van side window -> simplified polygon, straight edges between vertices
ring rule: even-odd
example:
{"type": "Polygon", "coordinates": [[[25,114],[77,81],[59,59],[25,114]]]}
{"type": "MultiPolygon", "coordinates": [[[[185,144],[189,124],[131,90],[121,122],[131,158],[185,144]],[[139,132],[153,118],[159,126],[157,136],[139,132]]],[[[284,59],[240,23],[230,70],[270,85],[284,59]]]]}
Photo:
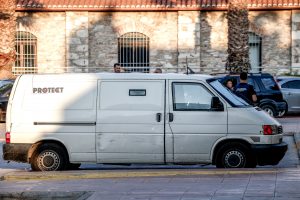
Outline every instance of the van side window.
{"type": "Polygon", "coordinates": [[[194,83],[173,83],[172,88],[173,86],[173,109],[177,111],[190,111],[209,110],[211,107],[211,100],[213,96],[202,84],[194,83]]]}

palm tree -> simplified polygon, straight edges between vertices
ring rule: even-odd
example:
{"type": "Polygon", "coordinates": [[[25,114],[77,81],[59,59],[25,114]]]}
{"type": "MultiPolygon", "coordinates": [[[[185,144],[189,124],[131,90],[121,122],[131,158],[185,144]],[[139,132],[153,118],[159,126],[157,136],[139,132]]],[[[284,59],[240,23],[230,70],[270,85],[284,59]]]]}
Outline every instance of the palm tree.
{"type": "Polygon", "coordinates": [[[16,5],[16,0],[0,0],[0,55],[0,79],[8,79],[13,77],[12,72],[12,67],[14,63],[15,59],[15,43],[16,21],[15,11],[16,5]]]}
{"type": "Polygon", "coordinates": [[[241,0],[229,0],[228,13],[227,12],[228,26],[228,51],[227,49],[228,55],[226,65],[226,70],[232,73],[248,72],[251,68],[249,57],[248,33],[249,25],[248,14],[247,1],[241,0]]]}

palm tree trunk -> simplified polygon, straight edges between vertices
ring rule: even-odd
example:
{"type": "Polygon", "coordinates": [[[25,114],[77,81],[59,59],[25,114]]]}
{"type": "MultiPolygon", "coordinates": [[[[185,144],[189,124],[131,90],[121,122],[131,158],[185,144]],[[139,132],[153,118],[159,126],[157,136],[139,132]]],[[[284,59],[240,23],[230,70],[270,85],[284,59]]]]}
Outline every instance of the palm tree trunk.
{"type": "Polygon", "coordinates": [[[15,14],[16,2],[15,0],[0,0],[0,55],[0,79],[8,79],[13,78],[12,71],[12,67],[14,64],[16,52],[15,54],[15,42],[16,22],[16,18],[15,14]]]}
{"type": "Polygon", "coordinates": [[[248,14],[248,10],[246,1],[242,0],[230,0],[228,10],[227,16],[228,22],[228,51],[227,49],[228,55],[226,65],[226,70],[232,73],[248,72],[251,68],[249,57],[249,46],[248,42],[249,40],[248,35],[249,25],[248,14]]]}

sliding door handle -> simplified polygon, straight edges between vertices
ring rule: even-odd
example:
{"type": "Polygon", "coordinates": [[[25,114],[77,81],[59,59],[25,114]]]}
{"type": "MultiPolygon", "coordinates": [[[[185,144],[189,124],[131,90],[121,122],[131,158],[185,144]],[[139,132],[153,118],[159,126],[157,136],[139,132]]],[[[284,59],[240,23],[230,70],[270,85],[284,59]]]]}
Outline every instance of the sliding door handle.
{"type": "Polygon", "coordinates": [[[156,116],[156,121],[159,122],[161,121],[161,113],[157,113],[156,116]]]}
{"type": "Polygon", "coordinates": [[[168,114],[169,118],[169,122],[173,122],[174,118],[174,117],[173,113],[170,113],[168,114]]]}

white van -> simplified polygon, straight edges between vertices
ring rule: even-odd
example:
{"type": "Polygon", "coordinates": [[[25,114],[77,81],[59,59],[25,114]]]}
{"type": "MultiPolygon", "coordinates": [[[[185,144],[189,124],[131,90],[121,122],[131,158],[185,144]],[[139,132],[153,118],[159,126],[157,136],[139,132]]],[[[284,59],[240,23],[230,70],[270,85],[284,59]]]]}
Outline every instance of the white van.
{"type": "Polygon", "coordinates": [[[138,163],[161,164],[180,164],[211,163],[219,167],[231,168],[244,167],[254,167],[258,165],[276,165],[284,157],[288,145],[282,141],[282,126],[274,119],[260,109],[250,106],[230,92],[211,76],[201,75],[167,74],[141,74],[137,73],[125,74],[97,73],[93,74],[22,75],[16,79],[8,104],[6,126],[6,142],[3,146],[3,158],[7,160],[30,163],[33,170],[51,171],[78,168],[81,163],[112,163],[121,164],[138,163]]]}

